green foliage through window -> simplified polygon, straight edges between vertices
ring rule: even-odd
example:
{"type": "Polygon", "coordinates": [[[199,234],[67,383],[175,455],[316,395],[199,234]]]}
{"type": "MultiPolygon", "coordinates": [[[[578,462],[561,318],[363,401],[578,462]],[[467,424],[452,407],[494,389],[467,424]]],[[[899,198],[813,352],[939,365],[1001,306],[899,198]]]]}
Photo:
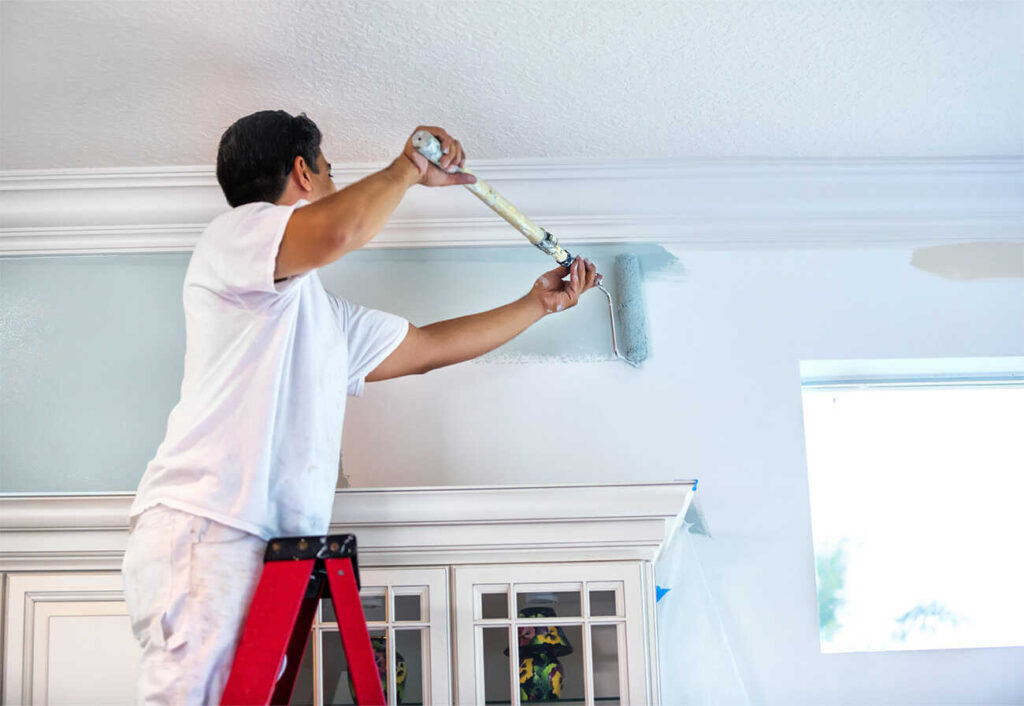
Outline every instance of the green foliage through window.
{"type": "Polygon", "coordinates": [[[896,619],[899,628],[893,633],[893,638],[900,641],[904,641],[910,636],[916,633],[927,633],[934,632],[940,625],[947,624],[954,627],[960,623],[959,617],[938,601],[932,600],[929,604],[916,606],[896,619]]]}
{"type": "Polygon", "coordinates": [[[815,561],[817,580],[817,598],[819,617],[819,627],[823,641],[830,639],[840,625],[837,619],[837,612],[843,604],[843,591],[845,582],[846,566],[846,559],[844,546],[841,542],[831,553],[823,553],[816,555],[815,561]]]}

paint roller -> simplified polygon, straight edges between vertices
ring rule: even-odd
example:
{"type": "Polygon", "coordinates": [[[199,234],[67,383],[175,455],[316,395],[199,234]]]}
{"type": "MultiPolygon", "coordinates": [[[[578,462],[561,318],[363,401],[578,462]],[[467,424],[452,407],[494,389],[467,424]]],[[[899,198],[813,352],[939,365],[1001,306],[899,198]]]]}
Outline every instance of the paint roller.
{"type": "MultiPolygon", "coordinates": [[[[635,255],[623,254],[616,257],[614,266],[616,297],[602,284],[595,285],[606,296],[608,303],[613,352],[616,357],[636,367],[647,357],[647,337],[641,286],[641,273],[639,260],[635,255]],[[619,349],[616,324],[622,333],[623,351],[619,349]]],[[[540,250],[553,258],[560,265],[568,269],[576,258],[561,246],[553,234],[537,225],[487,183],[478,177],[475,183],[463,185],[521,233],[540,250]]],[[[412,146],[431,163],[441,169],[440,161],[443,155],[440,141],[426,130],[418,130],[412,137],[412,146]]],[[[458,166],[445,171],[474,174],[469,170],[458,166]]]]}

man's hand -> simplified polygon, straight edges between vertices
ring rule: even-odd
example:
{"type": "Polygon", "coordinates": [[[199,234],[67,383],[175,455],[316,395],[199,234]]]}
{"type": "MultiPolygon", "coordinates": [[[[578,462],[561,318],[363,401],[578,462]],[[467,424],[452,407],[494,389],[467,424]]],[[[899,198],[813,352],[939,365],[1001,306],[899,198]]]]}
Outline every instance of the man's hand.
{"type": "Polygon", "coordinates": [[[466,155],[460,143],[448,134],[444,129],[434,126],[418,126],[413,134],[420,130],[428,131],[440,140],[443,156],[440,160],[443,170],[432,164],[412,146],[412,134],[408,139],[403,150],[403,157],[398,158],[404,161],[409,161],[419,173],[419,179],[417,183],[428,186],[443,186],[475,183],[476,179],[473,175],[458,173],[448,173],[456,168],[464,165],[466,155]]]}
{"type": "Polygon", "coordinates": [[[529,295],[537,299],[547,313],[559,312],[576,305],[581,295],[601,282],[602,276],[596,272],[596,265],[578,256],[569,269],[560,266],[546,273],[537,279],[529,295]],[[567,274],[569,279],[563,279],[567,274]]]}

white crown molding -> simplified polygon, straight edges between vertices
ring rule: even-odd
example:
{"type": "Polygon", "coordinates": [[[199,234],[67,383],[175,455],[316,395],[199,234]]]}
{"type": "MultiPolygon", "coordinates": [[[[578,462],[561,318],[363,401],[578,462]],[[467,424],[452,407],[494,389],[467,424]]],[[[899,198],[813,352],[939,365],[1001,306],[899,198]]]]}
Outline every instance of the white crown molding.
{"type": "MultiPolygon", "coordinates": [[[[367,566],[426,565],[509,562],[651,559],[681,515],[685,514],[695,490],[695,480],[660,483],[359,489],[337,490],[330,529],[331,533],[351,532],[358,536],[360,562],[367,566]]],[[[119,568],[128,533],[128,513],[133,493],[98,495],[0,495],[0,571],[106,570],[119,568]]]]}
{"type": "MultiPolygon", "coordinates": [[[[473,168],[521,209],[568,244],[627,242],[678,244],[693,247],[854,247],[870,244],[894,245],[962,241],[1024,240],[1024,157],[907,159],[747,159],[648,161],[476,161],[473,168]]],[[[0,171],[0,255],[186,251],[192,248],[207,222],[227,208],[211,166],[0,171]]],[[[453,247],[524,244],[523,238],[464,190],[416,188],[408,193],[391,220],[368,248],[453,247]]],[[[336,181],[340,188],[382,167],[382,163],[335,166],[336,181]]]]}

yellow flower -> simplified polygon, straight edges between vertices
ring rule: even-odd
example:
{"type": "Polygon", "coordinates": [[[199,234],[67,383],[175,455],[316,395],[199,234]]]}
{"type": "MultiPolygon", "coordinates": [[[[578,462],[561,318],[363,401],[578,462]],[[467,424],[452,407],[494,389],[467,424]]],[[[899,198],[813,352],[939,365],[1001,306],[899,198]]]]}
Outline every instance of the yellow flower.
{"type": "Polygon", "coordinates": [[[561,640],[559,636],[557,627],[552,626],[547,628],[547,634],[539,635],[538,638],[542,643],[551,644],[561,644],[561,640]]]}
{"type": "Polygon", "coordinates": [[[520,683],[523,684],[533,677],[534,673],[533,662],[533,658],[526,658],[521,662],[520,671],[520,683]]]}
{"type": "Polygon", "coordinates": [[[552,676],[552,691],[555,696],[560,698],[561,694],[562,686],[562,680],[563,676],[561,671],[555,671],[552,676]]]}

